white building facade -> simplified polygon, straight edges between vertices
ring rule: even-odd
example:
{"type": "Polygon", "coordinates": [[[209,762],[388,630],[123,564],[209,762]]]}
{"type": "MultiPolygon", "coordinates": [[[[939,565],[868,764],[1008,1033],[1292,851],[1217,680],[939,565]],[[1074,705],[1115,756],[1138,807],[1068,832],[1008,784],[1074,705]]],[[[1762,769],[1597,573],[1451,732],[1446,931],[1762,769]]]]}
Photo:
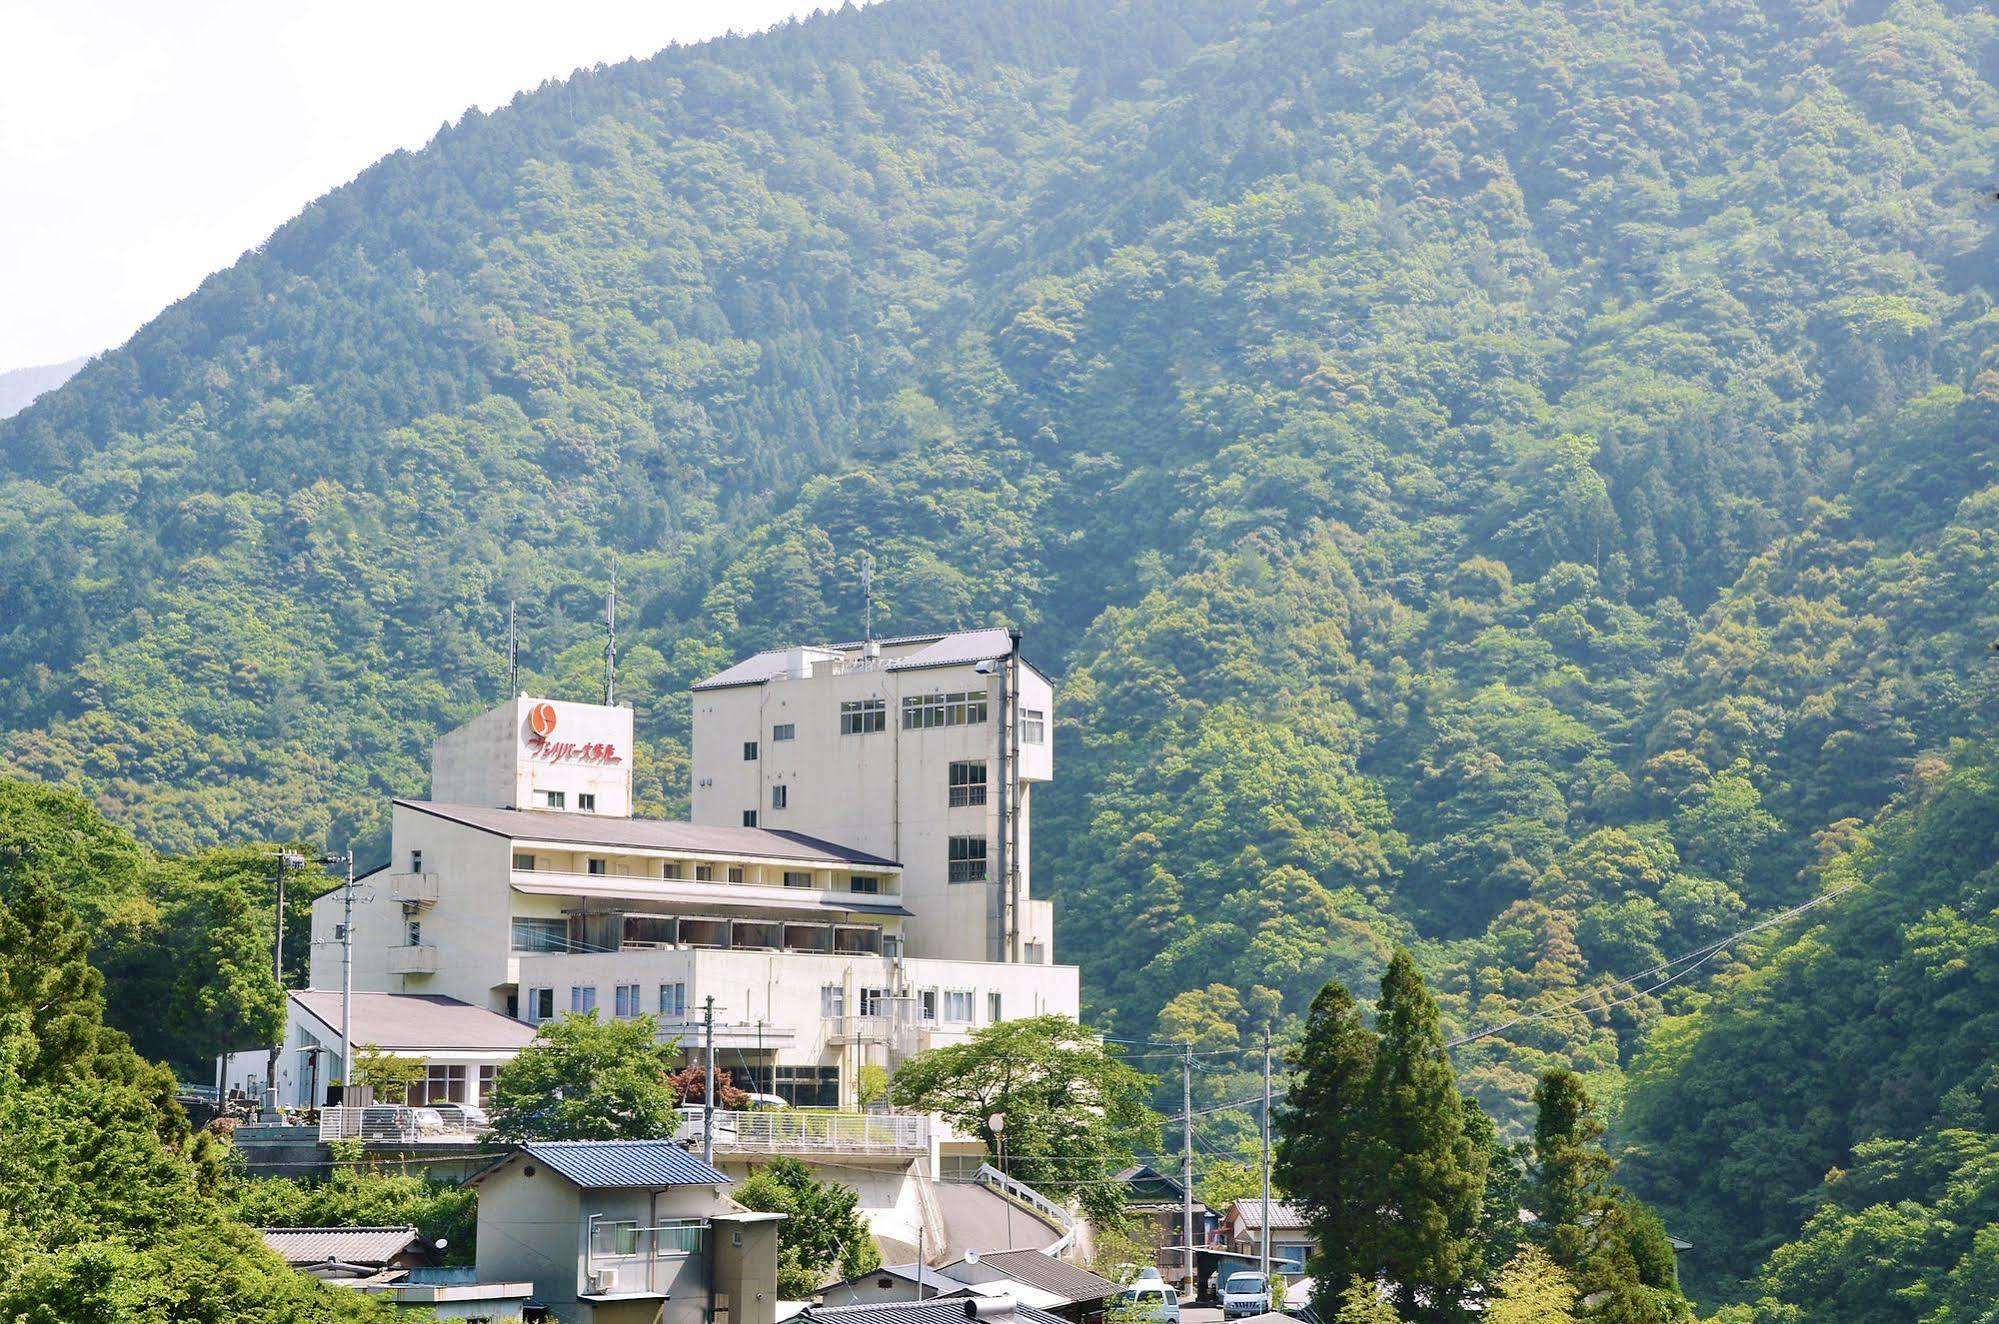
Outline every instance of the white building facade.
{"type": "MultiPolygon", "coordinates": [[[[892,1066],[909,1055],[1005,1018],[1080,1011],[1077,969],[1052,963],[1052,916],[1028,894],[1028,788],[1051,775],[1051,687],[1018,657],[1018,639],[1001,630],[757,656],[696,686],[693,822],[632,818],[633,713],[627,708],[516,697],[437,740],[430,799],[394,802],[390,864],[358,881],[353,902],[352,979],[355,990],[444,995],[531,1025],[571,1011],[619,1019],[653,1014],[693,1057],[703,1042],[705,999],[714,997],[716,1060],[738,1086],[804,1106],[853,1107],[862,1065],[892,1066]],[[804,653],[814,659],[799,675],[767,664],[804,653]]],[[[313,990],[341,988],[340,891],[314,904],[313,990]]],[[[340,1063],[325,1062],[315,1080],[343,1079],[340,1063]]]]}

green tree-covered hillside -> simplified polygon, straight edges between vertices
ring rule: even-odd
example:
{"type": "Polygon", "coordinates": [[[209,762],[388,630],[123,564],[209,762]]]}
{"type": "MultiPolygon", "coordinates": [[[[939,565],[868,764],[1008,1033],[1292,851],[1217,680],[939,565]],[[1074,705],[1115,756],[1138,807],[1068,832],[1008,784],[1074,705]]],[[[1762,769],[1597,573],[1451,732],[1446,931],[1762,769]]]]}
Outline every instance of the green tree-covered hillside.
{"type": "MultiPolygon", "coordinates": [[[[1371,986],[1397,943],[1413,947],[1456,1031],[1546,1008],[1807,895],[1816,868],[1950,739],[1999,716],[1993,513],[1999,505],[1999,23],[1984,0],[890,0],[550,84],[375,166],[0,430],[0,746],[15,772],[76,786],[154,846],[178,854],[240,840],[382,840],[386,795],[422,791],[431,735],[499,698],[507,600],[522,602],[532,687],[582,697],[596,690],[599,604],[615,554],[625,606],[620,693],[639,707],[643,804],[670,813],[686,796],[687,684],[750,648],[858,633],[858,556],[873,552],[889,631],[1014,620],[1059,683],[1059,779],[1038,796],[1036,875],[1100,1024],[1218,1048],[1289,1036],[1326,980],[1371,986]]],[[[1669,1004],[1647,996],[1599,1017],[1545,1017],[1459,1052],[1460,1076],[1516,1135],[1540,1071],[1574,1066],[1615,1121],[1639,1032],[1669,1004]]]]}

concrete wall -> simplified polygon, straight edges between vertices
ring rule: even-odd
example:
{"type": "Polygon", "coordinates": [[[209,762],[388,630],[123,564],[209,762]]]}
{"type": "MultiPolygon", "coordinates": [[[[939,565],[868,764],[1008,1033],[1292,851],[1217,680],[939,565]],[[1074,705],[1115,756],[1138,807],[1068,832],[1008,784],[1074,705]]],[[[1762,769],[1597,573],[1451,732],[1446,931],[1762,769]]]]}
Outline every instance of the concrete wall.
{"type": "Polygon", "coordinates": [[[583,811],[578,795],[595,796],[594,814],[627,818],[631,811],[633,720],[631,709],[520,696],[439,737],[433,748],[431,798],[442,802],[519,809],[546,808],[546,792],[563,793],[567,812],[583,811]],[[556,719],[545,737],[531,729],[530,714],[544,706],[556,719]]]}

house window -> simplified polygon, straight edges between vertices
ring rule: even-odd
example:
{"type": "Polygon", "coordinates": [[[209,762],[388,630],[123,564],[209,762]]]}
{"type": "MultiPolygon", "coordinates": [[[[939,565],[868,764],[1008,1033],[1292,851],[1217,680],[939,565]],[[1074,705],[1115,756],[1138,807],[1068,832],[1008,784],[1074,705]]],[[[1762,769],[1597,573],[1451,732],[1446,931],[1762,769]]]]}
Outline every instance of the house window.
{"type": "Polygon", "coordinates": [[[591,875],[606,875],[608,871],[608,865],[606,860],[599,858],[591,858],[586,861],[586,872],[591,875]]]}
{"type": "Polygon", "coordinates": [[[877,698],[842,702],[840,709],[840,734],[847,735],[877,733],[885,730],[886,718],[886,705],[883,699],[877,698]]]}
{"type": "Polygon", "coordinates": [[[798,871],[788,870],[783,872],[783,885],[788,888],[810,888],[813,884],[812,874],[808,871],[798,871]]]}
{"type": "Polygon", "coordinates": [[[939,992],[935,989],[923,989],[918,992],[918,1015],[922,1022],[937,1022],[939,1011],[939,992]]]}
{"type": "Polygon", "coordinates": [[[745,810],[742,814],[742,826],[749,828],[754,828],[758,826],[758,815],[756,810],[745,810]]]}
{"type": "Polygon", "coordinates": [[[695,866],[694,877],[696,881],[712,882],[714,878],[714,869],[712,865],[702,864],[695,866]]]}
{"type": "Polygon", "coordinates": [[[1025,744],[1041,744],[1045,742],[1046,730],[1046,716],[1043,710],[1021,708],[1019,716],[1019,733],[1021,742],[1025,744]]]}
{"type": "Polygon", "coordinates": [[[742,747],[744,761],[755,761],[758,756],[758,745],[756,741],[744,741],[742,747]]]}
{"type": "Polygon", "coordinates": [[[972,990],[945,990],[943,994],[942,1019],[947,1023],[970,1024],[974,1018],[974,994],[972,990]]]}
{"type": "Polygon", "coordinates": [[[949,806],[954,807],[981,806],[986,803],[987,781],[987,764],[983,761],[957,761],[949,764],[949,806]]]}
{"type": "Polygon", "coordinates": [[[595,986],[571,986],[570,1013],[594,1015],[597,1003],[596,990],[595,986]]]}
{"type": "Polygon", "coordinates": [[[992,1023],[999,1023],[1003,1018],[1003,1009],[1002,994],[998,991],[990,991],[988,995],[988,1020],[992,1023]]]}
{"type": "Polygon", "coordinates": [[[881,892],[879,876],[854,875],[849,878],[849,892],[877,895],[881,892]]]}
{"type": "Polygon", "coordinates": [[[461,1065],[428,1065],[423,1079],[412,1083],[406,1095],[406,1103],[412,1106],[450,1102],[456,1103],[464,1101],[467,1068],[461,1065]]]}
{"type": "Polygon", "coordinates": [[[788,787],[783,784],[776,784],[771,787],[771,808],[776,809],[785,809],[788,804],[788,787]]]}
{"type": "Polygon", "coordinates": [[[422,945],[422,928],[421,921],[414,919],[406,921],[405,945],[411,947],[417,947],[422,945]]]}
{"type": "Polygon", "coordinates": [[[902,706],[903,728],[907,730],[984,723],[987,719],[987,696],[981,692],[956,692],[905,697],[902,706]]]}
{"type": "Polygon", "coordinates": [[[682,878],[682,867],[680,863],[668,861],[662,865],[662,878],[666,880],[678,880],[682,878]]]}
{"type": "Polygon", "coordinates": [[[563,809],[566,804],[566,793],[562,791],[546,791],[542,793],[545,807],[556,809],[563,809]]]}
{"type": "Polygon", "coordinates": [[[1030,941],[1025,944],[1025,962],[1031,964],[1045,964],[1047,960],[1046,944],[1038,941],[1030,941]]]}
{"type": "Polygon", "coordinates": [[[640,992],[641,986],[637,983],[616,985],[614,992],[614,1017],[621,1019],[629,1019],[637,1017],[641,1012],[640,992]]]}
{"type": "Polygon", "coordinates": [[[513,856],[513,869],[521,871],[533,871],[536,867],[536,858],[533,854],[516,852],[513,856]]]}
{"type": "Polygon", "coordinates": [[[661,1018],[674,1021],[683,1020],[686,1015],[686,987],[684,982],[659,984],[658,1012],[661,1018]]]}
{"type": "Polygon", "coordinates": [[[839,1104],[839,1068],[835,1066],[777,1066],[774,1071],[773,1092],[787,1101],[791,1106],[801,1108],[836,1108],[839,1104]]]}
{"type": "Polygon", "coordinates": [[[511,922],[511,947],[515,953],[557,953],[568,951],[567,921],[562,918],[516,917],[511,922]]]}
{"type": "Polygon", "coordinates": [[[827,1018],[839,1018],[845,1016],[845,991],[842,985],[822,985],[821,994],[821,1015],[827,1018]]]}
{"type": "Polygon", "coordinates": [[[415,873],[422,873],[423,856],[421,850],[411,850],[410,855],[410,872],[415,873]]]}
{"type": "Polygon", "coordinates": [[[727,882],[734,884],[742,884],[745,879],[745,870],[739,866],[731,866],[726,870],[727,882]]]}
{"type": "Polygon", "coordinates": [[[554,1017],[554,989],[550,987],[529,987],[525,1001],[526,1011],[526,1020],[530,1023],[539,1023],[554,1017]]]}
{"type": "Polygon", "coordinates": [[[948,882],[953,883],[984,881],[987,877],[987,840],[983,837],[967,837],[953,836],[948,839],[948,882]]]}
{"type": "Polygon", "coordinates": [[[883,988],[861,988],[859,992],[859,1014],[864,1017],[886,1017],[890,1011],[890,995],[888,990],[883,988]]]}
{"type": "Polygon", "coordinates": [[[772,739],[773,743],[791,741],[795,738],[795,724],[789,723],[772,725],[772,739]]]}
{"type": "Polygon", "coordinates": [[[485,1065],[478,1068],[478,1093],[476,1102],[483,1107],[489,1103],[497,1070],[495,1066],[485,1065]]]}
{"type": "Polygon", "coordinates": [[[596,797],[594,793],[579,793],[577,806],[579,810],[592,811],[596,808],[596,797]]]}

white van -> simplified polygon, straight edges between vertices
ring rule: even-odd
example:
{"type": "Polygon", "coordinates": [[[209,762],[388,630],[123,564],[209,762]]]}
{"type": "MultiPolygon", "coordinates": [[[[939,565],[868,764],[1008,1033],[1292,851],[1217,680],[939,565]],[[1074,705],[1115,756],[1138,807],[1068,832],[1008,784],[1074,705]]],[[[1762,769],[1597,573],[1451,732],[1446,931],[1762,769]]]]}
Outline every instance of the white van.
{"type": "Polygon", "coordinates": [[[1271,1312],[1271,1297],[1269,1283],[1262,1273],[1253,1271],[1231,1273],[1223,1284],[1221,1299],[1224,1320],[1235,1319],[1271,1312]]]}
{"type": "Polygon", "coordinates": [[[1125,1289],[1117,1298],[1121,1317],[1137,1324],[1180,1324],[1181,1318],[1180,1306],[1177,1294],[1169,1285],[1158,1279],[1140,1279],[1125,1289]]]}

